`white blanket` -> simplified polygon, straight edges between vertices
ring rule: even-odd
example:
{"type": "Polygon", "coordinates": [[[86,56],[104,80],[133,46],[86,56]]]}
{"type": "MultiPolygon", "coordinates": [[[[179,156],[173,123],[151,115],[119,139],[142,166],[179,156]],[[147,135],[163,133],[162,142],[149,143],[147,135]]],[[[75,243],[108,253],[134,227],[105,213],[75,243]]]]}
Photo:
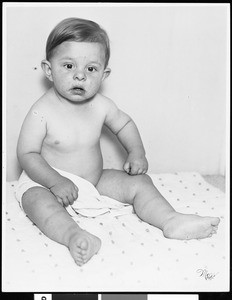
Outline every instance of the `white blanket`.
{"type": "MultiPolygon", "coordinates": [[[[25,216],[14,196],[16,182],[9,182],[6,186],[6,196],[3,200],[3,254],[2,290],[6,292],[38,292],[42,291],[51,292],[131,292],[218,291],[227,291],[229,287],[229,255],[228,212],[224,193],[205,182],[199,173],[190,173],[162,174],[150,175],[155,185],[176,210],[180,212],[212,216],[219,216],[221,220],[218,233],[211,238],[200,240],[181,241],[165,239],[160,230],[141,221],[133,212],[130,206],[120,208],[120,213],[115,215],[109,212],[93,217],[87,217],[80,214],[75,214],[75,219],[82,228],[98,236],[102,241],[102,246],[98,254],[93,257],[85,266],[79,267],[75,264],[66,247],[54,242],[41,233],[39,229],[25,216]],[[122,211],[131,209],[125,213],[121,213],[122,211]]],[[[103,199],[105,200],[115,204],[114,199],[103,199]]]]}

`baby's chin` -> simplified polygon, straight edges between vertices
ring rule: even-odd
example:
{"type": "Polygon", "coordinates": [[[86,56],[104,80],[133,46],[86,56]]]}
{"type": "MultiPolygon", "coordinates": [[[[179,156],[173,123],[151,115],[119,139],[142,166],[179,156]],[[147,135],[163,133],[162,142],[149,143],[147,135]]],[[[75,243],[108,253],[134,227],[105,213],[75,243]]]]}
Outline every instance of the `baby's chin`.
{"type": "Polygon", "coordinates": [[[89,98],[90,99],[87,95],[82,95],[69,93],[67,94],[59,94],[58,97],[61,101],[62,102],[66,102],[74,104],[79,104],[89,102],[89,98]]]}
{"type": "Polygon", "coordinates": [[[84,104],[90,102],[93,98],[94,97],[89,97],[75,96],[76,97],[72,97],[66,98],[67,101],[73,104],[84,104]]]}
{"type": "Polygon", "coordinates": [[[90,101],[95,97],[96,93],[94,92],[91,93],[86,91],[86,90],[78,88],[72,88],[65,92],[59,91],[57,90],[55,91],[58,97],[62,102],[66,102],[74,104],[82,104],[86,103],[90,101]]]}

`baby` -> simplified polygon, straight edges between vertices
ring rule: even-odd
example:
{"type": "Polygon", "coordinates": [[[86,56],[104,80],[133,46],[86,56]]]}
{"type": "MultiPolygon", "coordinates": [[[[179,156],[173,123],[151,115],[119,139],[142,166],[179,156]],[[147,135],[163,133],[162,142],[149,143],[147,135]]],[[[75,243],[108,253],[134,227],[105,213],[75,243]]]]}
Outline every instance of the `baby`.
{"type": "Polygon", "coordinates": [[[134,122],[129,115],[119,109],[112,100],[98,93],[102,83],[110,74],[108,63],[110,54],[109,41],[107,34],[99,25],[92,21],[76,18],[68,18],[59,23],[49,35],[46,47],[46,59],[42,61],[41,65],[45,75],[52,83],[52,87],[32,106],[23,123],[18,141],[17,152],[19,163],[24,170],[18,182],[30,182],[29,186],[21,184],[21,196],[19,200],[25,212],[44,234],[55,241],[67,246],[76,264],[80,266],[87,262],[101,248],[101,240],[96,236],[80,228],[67,211],[66,207],[78,200],[78,188],[68,176],[78,176],[92,183],[101,195],[108,196],[121,202],[133,205],[134,210],[140,219],[162,230],[165,237],[173,239],[197,239],[209,237],[216,232],[220,220],[216,217],[202,217],[195,215],[187,215],[176,212],[157,190],[149,176],[145,174],[148,169],[148,164],[139,132],[134,122]],[[126,150],[128,154],[123,170],[103,169],[103,160],[100,147],[100,138],[103,125],[107,126],[117,137],[126,150]]]}

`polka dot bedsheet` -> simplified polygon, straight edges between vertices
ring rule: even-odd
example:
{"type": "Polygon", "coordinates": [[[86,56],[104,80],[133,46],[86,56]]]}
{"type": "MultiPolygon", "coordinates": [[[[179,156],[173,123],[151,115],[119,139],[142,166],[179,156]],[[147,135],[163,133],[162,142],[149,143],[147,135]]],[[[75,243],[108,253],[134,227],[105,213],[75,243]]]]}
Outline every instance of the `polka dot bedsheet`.
{"type": "Polygon", "coordinates": [[[98,254],[93,257],[86,265],[79,267],[75,264],[66,247],[55,242],[46,237],[28,218],[20,208],[15,198],[15,187],[18,182],[6,182],[6,201],[3,201],[3,255],[2,290],[8,292],[16,291],[21,292],[143,292],[165,292],[176,291],[180,292],[203,291],[226,291],[229,285],[228,244],[228,206],[226,200],[225,193],[206,182],[200,174],[195,172],[181,172],[173,174],[154,174],[150,175],[155,185],[163,195],[178,212],[220,217],[220,224],[217,234],[207,239],[182,241],[166,239],[160,230],[142,221],[132,212],[118,216],[108,213],[93,218],[83,217],[77,213],[75,220],[82,228],[98,236],[102,241],[102,246],[98,254]]]}

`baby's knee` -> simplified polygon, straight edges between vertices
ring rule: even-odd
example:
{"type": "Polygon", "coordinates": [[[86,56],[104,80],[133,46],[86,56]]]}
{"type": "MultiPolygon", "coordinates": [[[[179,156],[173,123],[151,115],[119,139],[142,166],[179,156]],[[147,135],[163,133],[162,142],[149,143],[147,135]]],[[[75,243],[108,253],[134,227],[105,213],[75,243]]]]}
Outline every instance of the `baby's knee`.
{"type": "Polygon", "coordinates": [[[132,185],[133,188],[135,193],[136,194],[141,191],[143,191],[152,185],[153,185],[153,183],[150,177],[146,174],[141,174],[143,175],[136,175],[132,177],[133,184],[132,185]]]}
{"type": "Polygon", "coordinates": [[[137,174],[136,179],[138,186],[142,186],[143,187],[145,185],[151,185],[153,184],[152,180],[149,175],[145,174],[141,174],[143,175],[138,175],[137,174]]]}
{"type": "Polygon", "coordinates": [[[22,204],[24,211],[26,207],[33,205],[40,199],[43,198],[43,188],[41,187],[31,187],[23,194],[22,199],[22,204]]]}

